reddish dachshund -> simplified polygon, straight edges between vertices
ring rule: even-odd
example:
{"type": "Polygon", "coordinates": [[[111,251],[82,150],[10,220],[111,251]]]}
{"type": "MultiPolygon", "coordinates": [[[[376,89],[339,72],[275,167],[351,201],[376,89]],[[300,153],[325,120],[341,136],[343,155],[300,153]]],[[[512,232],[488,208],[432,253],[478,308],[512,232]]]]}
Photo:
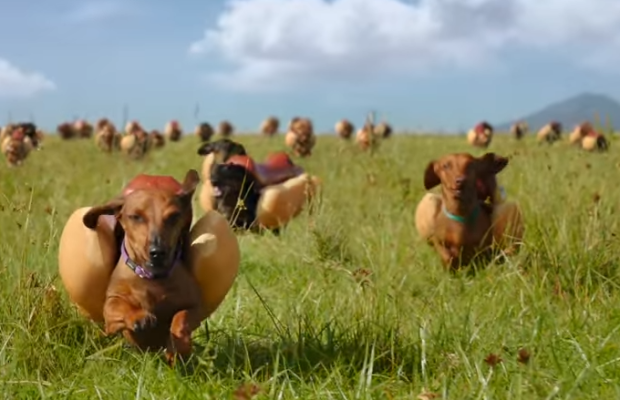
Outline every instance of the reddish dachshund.
{"type": "Polygon", "coordinates": [[[456,153],[447,155],[437,160],[431,161],[426,168],[424,178],[424,186],[428,190],[441,184],[442,194],[442,211],[436,216],[434,236],[430,240],[440,255],[444,264],[454,270],[471,262],[480,255],[483,259],[489,256],[493,240],[491,231],[492,217],[492,207],[483,205],[486,196],[493,198],[496,186],[495,175],[504,169],[508,163],[508,159],[489,153],[479,158],[466,153],[456,153]]]}
{"type": "Polygon", "coordinates": [[[109,335],[121,332],[129,342],[144,350],[157,350],[165,347],[168,363],[174,363],[177,355],[185,360],[191,353],[191,335],[206,315],[203,305],[200,288],[192,273],[188,259],[189,249],[189,232],[192,219],[192,197],[199,181],[198,173],[194,170],[189,170],[182,185],[171,177],[140,175],[126,187],[121,196],[103,205],[91,208],[83,217],[84,226],[94,230],[101,215],[113,215],[117,222],[117,229],[121,230],[120,259],[112,274],[108,288],[104,307],[105,331],[109,335]]]}

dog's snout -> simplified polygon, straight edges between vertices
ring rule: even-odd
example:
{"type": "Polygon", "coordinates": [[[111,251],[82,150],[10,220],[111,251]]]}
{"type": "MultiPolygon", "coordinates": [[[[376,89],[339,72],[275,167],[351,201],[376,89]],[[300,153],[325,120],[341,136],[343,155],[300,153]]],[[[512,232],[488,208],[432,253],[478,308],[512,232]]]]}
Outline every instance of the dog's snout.
{"type": "Polygon", "coordinates": [[[151,245],[149,248],[149,255],[151,259],[152,260],[163,259],[166,253],[165,250],[161,247],[155,245],[151,245]]]}
{"type": "Polygon", "coordinates": [[[462,186],[465,180],[465,178],[464,176],[459,176],[461,177],[457,177],[455,180],[456,185],[460,187],[461,186],[462,186]]]}
{"type": "Polygon", "coordinates": [[[149,250],[149,255],[152,260],[161,260],[166,256],[166,252],[164,247],[162,244],[161,236],[160,238],[159,235],[153,235],[150,243],[149,250]]]}

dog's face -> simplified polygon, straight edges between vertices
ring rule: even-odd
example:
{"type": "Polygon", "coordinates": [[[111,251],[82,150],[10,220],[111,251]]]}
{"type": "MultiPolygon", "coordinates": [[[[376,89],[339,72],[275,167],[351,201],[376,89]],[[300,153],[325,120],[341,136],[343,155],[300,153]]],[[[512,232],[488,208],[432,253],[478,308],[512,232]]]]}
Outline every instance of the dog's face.
{"type": "Polygon", "coordinates": [[[145,140],[149,137],[148,136],[147,132],[141,129],[138,129],[133,132],[134,136],[135,135],[138,140],[145,140]]]}
{"type": "Polygon", "coordinates": [[[137,189],[124,196],[115,199],[103,205],[91,208],[83,217],[83,224],[90,229],[96,229],[98,217],[102,215],[114,215],[125,233],[125,240],[127,248],[134,254],[134,261],[141,265],[152,273],[157,274],[167,271],[174,264],[178,246],[189,231],[192,220],[192,198],[199,180],[199,176],[196,170],[189,170],[179,190],[175,192],[165,188],[155,188],[137,189]]]}
{"type": "Polygon", "coordinates": [[[103,137],[107,140],[111,141],[114,137],[115,136],[115,132],[113,128],[110,125],[106,125],[101,129],[101,133],[103,137]]]}
{"type": "Polygon", "coordinates": [[[214,163],[219,163],[226,162],[232,155],[247,155],[244,146],[229,139],[221,139],[214,142],[204,144],[198,149],[197,154],[203,156],[214,154],[214,163]]]}
{"type": "Polygon", "coordinates": [[[427,190],[441,184],[444,197],[460,201],[473,201],[477,196],[477,183],[492,178],[506,167],[509,159],[498,156],[493,153],[487,153],[481,157],[477,158],[467,153],[454,153],[442,157],[429,163],[425,171],[424,178],[424,185],[427,190]]]}
{"type": "Polygon", "coordinates": [[[22,129],[25,135],[32,138],[36,137],[36,133],[37,129],[36,125],[32,123],[27,122],[25,123],[21,123],[17,124],[17,127],[22,129]]]}
{"type": "Polygon", "coordinates": [[[23,138],[17,138],[11,137],[9,142],[5,149],[5,155],[9,164],[16,165],[20,164],[21,161],[27,157],[28,151],[23,138]]]}
{"type": "Polygon", "coordinates": [[[250,228],[254,223],[257,217],[257,208],[260,195],[260,185],[253,175],[246,170],[243,166],[234,164],[218,164],[216,163],[211,166],[210,175],[210,181],[213,188],[213,195],[215,202],[217,211],[224,215],[228,219],[232,226],[245,229],[250,228]]]}
{"type": "Polygon", "coordinates": [[[97,128],[95,129],[101,130],[111,122],[106,118],[102,118],[97,121],[95,127],[97,128]]]}
{"type": "Polygon", "coordinates": [[[276,133],[278,131],[279,125],[279,121],[277,118],[273,117],[269,117],[262,123],[261,127],[261,131],[264,133],[272,135],[276,133]]]}
{"type": "Polygon", "coordinates": [[[226,121],[222,121],[219,125],[219,132],[224,135],[231,135],[234,130],[234,128],[230,122],[226,121]]]}

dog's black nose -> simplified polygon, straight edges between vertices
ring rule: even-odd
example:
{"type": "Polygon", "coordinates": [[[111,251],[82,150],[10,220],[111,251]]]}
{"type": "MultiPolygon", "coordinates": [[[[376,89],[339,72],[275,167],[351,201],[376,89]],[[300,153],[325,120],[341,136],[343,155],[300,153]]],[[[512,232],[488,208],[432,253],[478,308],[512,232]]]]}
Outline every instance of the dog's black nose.
{"type": "Polygon", "coordinates": [[[149,249],[149,255],[152,261],[153,260],[158,260],[164,258],[166,253],[165,252],[161,247],[155,246],[150,246],[149,249]]]}
{"type": "Polygon", "coordinates": [[[456,185],[458,186],[462,186],[463,182],[464,184],[465,178],[463,177],[457,177],[455,180],[456,185]]]}

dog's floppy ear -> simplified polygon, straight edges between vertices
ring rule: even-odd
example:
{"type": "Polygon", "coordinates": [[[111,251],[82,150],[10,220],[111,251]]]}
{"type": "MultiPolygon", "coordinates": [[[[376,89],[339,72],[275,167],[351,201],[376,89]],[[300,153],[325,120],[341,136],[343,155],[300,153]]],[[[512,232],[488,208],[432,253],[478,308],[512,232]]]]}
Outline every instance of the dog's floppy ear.
{"type": "Polygon", "coordinates": [[[424,185],[426,190],[429,190],[439,185],[441,182],[438,176],[435,171],[435,161],[431,161],[427,166],[424,173],[424,185]]]}
{"type": "Polygon", "coordinates": [[[220,163],[214,161],[210,166],[209,171],[209,178],[210,178],[217,175],[215,174],[218,174],[224,164],[220,163]]]}
{"type": "Polygon", "coordinates": [[[221,143],[226,145],[226,151],[225,149],[226,157],[225,161],[232,156],[237,155],[246,156],[247,154],[245,147],[239,143],[226,138],[220,140],[221,143]]]}
{"type": "Polygon", "coordinates": [[[197,153],[199,155],[205,156],[211,153],[215,150],[214,148],[214,144],[212,143],[206,143],[199,147],[197,153]]]}
{"type": "Polygon", "coordinates": [[[200,181],[200,177],[197,171],[193,169],[189,169],[187,173],[182,184],[182,188],[179,194],[182,197],[191,199],[196,189],[198,184],[200,181]]]}
{"type": "Polygon", "coordinates": [[[234,150],[231,152],[235,155],[247,156],[247,153],[245,147],[239,143],[234,142],[234,150]]]}
{"type": "Polygon", "coordinates": [[[481,161],[483,169],[487,172],[494,174],[497,174],[503,170],[507,166],[509,161],[508,158],[496,155],[495,153],[487,153],[478,159],[481,161]]]}
{"type": "Polygon", "coordinates": [[[114,199],[103,205],[93,207],[85,213],[82,219],[84,225],[88,228],[93,230],[96,229],[99,216],[104,215],[117,215],[121,209],[124,203],[124,197],[118,197],[114,199]]]}

